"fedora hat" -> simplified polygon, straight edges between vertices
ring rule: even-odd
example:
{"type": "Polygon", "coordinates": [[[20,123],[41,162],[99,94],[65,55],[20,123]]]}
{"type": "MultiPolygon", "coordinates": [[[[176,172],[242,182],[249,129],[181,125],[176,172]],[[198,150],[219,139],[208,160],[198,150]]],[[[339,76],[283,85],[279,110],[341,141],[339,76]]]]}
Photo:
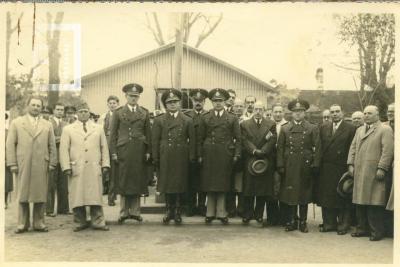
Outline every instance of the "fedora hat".
{"type": "Polygon", "coordinates": [[[354,178],[347,172],[343,174],[338,183],[337,189],[337,193],[342,197],[346,199],[351,199],[352,197],[353,192],[354,178]]]}
{"type": "Polygon", "coordinates": [[[259,176],[265,173],[268,167],[269,163],[267,159],[261,159],[253,158],[249,160],[248,165],[248,169],[249,173],[253,176],[259,176]]]}

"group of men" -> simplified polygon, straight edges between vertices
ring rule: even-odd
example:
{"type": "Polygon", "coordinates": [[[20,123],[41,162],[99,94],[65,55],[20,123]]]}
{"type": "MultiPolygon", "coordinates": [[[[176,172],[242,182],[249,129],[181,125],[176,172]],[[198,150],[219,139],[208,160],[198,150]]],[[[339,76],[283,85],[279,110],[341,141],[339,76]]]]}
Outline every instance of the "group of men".
{"type": "Polygon", "coordinates": [[[29,202],[35,202],[33,228],[37,231],[47,231],[43,218],[45,205],[51,209],[53,187],[47,175],[58,171],[68,182],[70,206],[77,224],[73,231],[80,231],[89,227],[107,231],[102,208],[103,178],[109,181],[109,206],[115,205],[116,194],[120,194],[120,214],[118,220],[120,224],[129,219],[141,221],[140,198],[148,193],[149,173],[157,172],[157,191],[165,195],[166,210],[162,223],[168,224],[172,219],[176,224],[182,223],[182,213],[204,215],[207,225],[216,219],[227,225],[229,217],[240,216],[245,225],[254,219],[262,225],[283,225],[286,231],[298,230],[308,232],[307,222],[308,204],[315,203],[322,207],[322,223],[319,227],[320,232],[336,231],[340,235],[347,234],[356,216],[354,237],[369,236],[371,241],[381,240],[392,225],[383,222],[392,220],[393,214],[384,209],[393,210],[393,191],[392,182],[393,158],[394,104],[388,107],[388,123],[379,122],[379,109],[375,106],[367,106],[364,111],[353,113],[353,123],[345,121],[341,105],[333,104],[329,110],[329,119],[318,125],[304,119],[309,102],[296,98],[288,104],[292,120],[284,120],[285,107],[276,103],[269,114],[265,112],[265,105],[253,96],[247,96],[244,102],[236,98],[235,91],[218,88],[209,91],[198,89],[189,91],[194,108],[183,112],[180,107],[182,92],[174,89],[164,91],[160,97],[166,111],[156,115],[138,104],[143,87],[135,82],[122,87],[127,103],[120,106],[118,97],[112,96],[107,99],[109,110],[103,117],[103,126],[90,120],[90,109],[86,103],[76,107],[77,120],[61,127],[63,133],[58,133],[57,104],[54,112],[55,122],[49,123],[37,117],[44,103],[34,96],[28,103],[28,114],[12,121],[7,140],[7,166],[18,175],[19,222],[16,233],[27,232],[29,225],[29,202]],[[208,111],[204,110],[205,101],[208,97],[214,107],[208,111]],[[353,194],[348,194],[349,189],[353,188],[353,194]]]}

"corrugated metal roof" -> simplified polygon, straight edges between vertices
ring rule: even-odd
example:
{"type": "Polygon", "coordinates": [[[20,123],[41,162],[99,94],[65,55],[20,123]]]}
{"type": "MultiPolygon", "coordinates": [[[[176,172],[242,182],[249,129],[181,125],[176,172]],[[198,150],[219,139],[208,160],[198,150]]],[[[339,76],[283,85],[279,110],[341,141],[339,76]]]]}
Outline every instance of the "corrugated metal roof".
{"type": "MultiPolygon", "coordinates": [[[[257,78],[249,73],[234,66],[228,63],[208,54],[197,49],[184,44],[183,47],[188,51],[192,52],[201,56],[211,61],[215,62],[224,66],[247,77],[252,80],[264,87],[269,91],[276,91],[272,86],[265,82],[257,78]]],[[[175,43],[170,43],[170,44],[163,46],[143,54],[133,58],[126,60],[103,69],[84,76],[82,77],[82,81],[92,78],[97,76],[114,70],[120,67],[128,65],[145,58],[164,51],[169,49],[173,49],[175,43]]]]}

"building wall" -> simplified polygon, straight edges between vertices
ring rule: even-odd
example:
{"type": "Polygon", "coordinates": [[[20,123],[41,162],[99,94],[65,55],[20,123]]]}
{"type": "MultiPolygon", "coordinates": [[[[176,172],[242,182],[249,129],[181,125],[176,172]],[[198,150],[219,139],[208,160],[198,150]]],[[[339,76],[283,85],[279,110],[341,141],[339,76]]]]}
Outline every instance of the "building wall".
{"type": "MultiPolygon", "coordinates": [[[[125,97],[121,89],[126,84],[132,82],[139,83],[145,88],[139,103],[150,110],[154,110],[155,104],[155,92],[154,88],[169,88],[173,87],[173,74],[172,69],[174,65],[174,49],[171,48],[138,60],[129,64],[119,67],[98,75],[81,80],[83,87],[81,94],[82,98],[87,101],[91,108],[95,113],[102,114],[107,110],[106,101],[107,97],[112,94],[119,97],[121,104],[125,104],[125,97]]],[[[244,99],[248,95],[254,95],[259,99],[266,102],[267,96],[267,88],[246,76],[221,64],[199,54],[190,51],[184,50],[182,70],[182,88],[203,88],[208,90],[219,87],[226,89],[234,89],[237,93],[237,97],[244,99]]],[[[206,103],[206,107],[211,107],[210,103],[206,103]]]]}

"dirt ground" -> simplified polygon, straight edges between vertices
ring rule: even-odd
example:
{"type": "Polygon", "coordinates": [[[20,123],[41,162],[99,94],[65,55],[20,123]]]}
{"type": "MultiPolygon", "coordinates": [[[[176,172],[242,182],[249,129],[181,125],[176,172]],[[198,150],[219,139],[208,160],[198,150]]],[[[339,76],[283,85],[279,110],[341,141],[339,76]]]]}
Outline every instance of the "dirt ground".
{"type": "Polygon", "coordinates": [[[90,229],[77,233],[73,233],[72,215],[60,215],[54,218],[46,217],[46,223],[50,229],[48,233],[30,232],[18,235],[14,233],[16,218],[15,201],[5,212],[5,261],[89,261],[108,262],[112,261],[125,262],[180,262],[239,263],[392,263],[393,253],[393,239],[385,239],[379,242],[371,242],[366,238],[352,238],[349,234],[345,236],[339,236],[335,233],[318,233],[318,226],[320,219],[320,209],[316,208],[316,219],[313,218],[311,205],[309,215],[309,233],[305,234],[298,231],[287,233],[280,227],[261,228],[254,220],[249,226],[243,226],[239,218],[231,219],[229,226],[222,226],[217,220],[210,226],[205,225],[202,217],[183,217],[184,224],[176,227],[173,223],[167,226],[161,225],[162,214],[143,214],[144,219],[142,223],[128,222],[124,225],[117,225],[116,220],[118,216],[118,206],[105,208],[105,215],[110,225],[110,232],[95,231],[90,229]]]}

